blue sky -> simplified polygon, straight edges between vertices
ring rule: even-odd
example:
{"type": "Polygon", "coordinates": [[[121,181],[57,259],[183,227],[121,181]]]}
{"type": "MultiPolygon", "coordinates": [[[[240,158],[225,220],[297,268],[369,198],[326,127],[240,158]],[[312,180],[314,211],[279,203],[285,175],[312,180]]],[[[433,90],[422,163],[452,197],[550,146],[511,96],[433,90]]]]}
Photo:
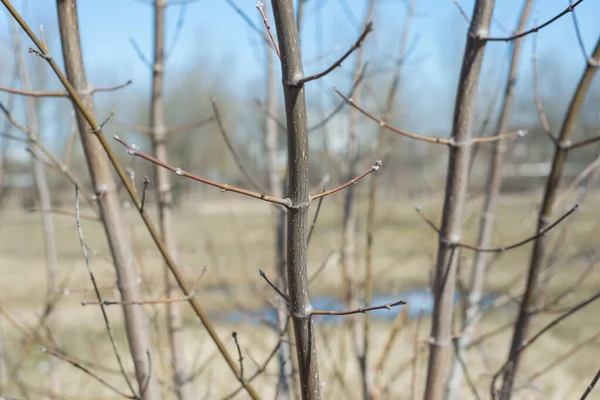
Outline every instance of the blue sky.
{"type": "MultiPolygon", "coordinates": [[[[264,78],[264,53],[261,40],[224,0],[202,0],[186,6],[184,24],[175,48],[170,55],[167,67],[167,80],[183,70],[197,70],[202,75],[205,63],[224,77],[222,84],[228,89],[243,88],[241,95],[256,96],[253,91],[264,78]]],[[[412,76],[407,85],[411,93],[418,93],[427,103],[411,114],[414,120],[405,123],[422,125],[424,119],[435,129],[447,126],[451,119],[451,103],[456,85],[467,25],[452,0],[419,0],[411,32],[411,61],[405,71],[412,76]],[[433,112],[438,118],[428,118],[433,112]]],[[[79,10],[83,49],[89,80],[96,86],[107,86],[134,79],[133,90],[149,93],[150,73],[131,46],[130,39],[134,39],[147,57],[151,58],[152,24],[152,7],[133,0],[79,0],[79,10]]],[[[353,43],[359,32],[367,0],[308,0],[302,37],[303,55],[306,62],[305,73],[311,73],[336,59],[353,43]],[[309,62],[321,53],[328,54],[318,62],[309,62]],[[324,41],[316,41],[319,31],[324,41]]],[[[538,33],[538,52],[545,63],[539,67],[555,71],[559,77],[541,89],[548,95],[558,86],[570,93],[585,64],[583,56],[577,44],[571,16],[567,15],[538,33]]],[[[401,0],[375,0],[374,31],[367,40],[367,57],[379,60],[393,60],[407,11],[401,0]]],[[[14,4],[33,28],[44,24],[46,39],[55,55],[59,54],[55,1],[46,0],[15,0],[14,4]]],[[[600,0],[585,0],[576,10],[586,49],[591,53],[600,33],[597,21],[600,14],[600,0]]],[[[522,0],[497,0],[492,35],[501,36],[514,29],[522,0]]],[[[489,43],[485,58],[483,78],[491,88],[506,68],[506,43],[489,43]]],[[[532,17],[540,23],[554,16],[567,6],[569,0],[537,0],[532,17]]],[[[332,86],[349,87],[353,60],[348,60],[343,67],[326,78],[319,90],[327,90],[332,86]]],[[[521,71],[525,80],[530,79],[532,35],[524,43],[521,71]]],[[[181,8],[171,5],[167,12],[167,43],[171,43],[181,8]]],[[[234,0],[253,20],[256,25],[263,26],[254,0],[234,0]]],[[[0,51],[6,55],[10,41],[7,29],[2,29],[9,17],[3,9],[0,18],[0,51]]],[[[468,15],[472,12],[474,0],[460,0],[468,15]]],[[[2,76],[0,82],[8,85],[8,76],[2,76]]],[[[51,88],[59,88],[58,82],[52,81],[51,88]]]]}
{"type": "MultiPolygon", "coordinates": [[[[135,39],[147,56],[151,57],[152,21],[152,7],[133,0],[79,0],[80,21],[85,60],[91,77],[100,78],[104,75],[124,79],[132,78],[137,84],[148,80],[148,71],[132,49],[128,39],[135,39]]],[[[202,0],[186,6],[185,21],[178,43],[171,56],[169,67],[173,70],[189,65],[191,56],[200,55],[218,65],[226,65],[231,71],[232,85],[262,77],[260,40],[223,0],[202,0]]],[[[360,28],[359,21],[364,13],[366,0],[309,0],[307,4],[303,41],[304,56],[306,60],[316,57],[315,24],[319,8],[323,22],[324,50],[332,50],[330,59],[343,52],[356,36],[360,28]],[[344,3],[355,17],[349,16],[344,3]]],[[[436,56],[431,57],[450,41],[460,40],[467,27],[451,0],[421,0],[417,7],[417,16],[413,23],[413,36],[419,37],[414,56],[430,58],[419,67],[433,74],[445,67],[436,56]]],[[[561,59],[567,68],[581,65],[583,61],[576,45],[571,18],[567,15],[540,33],[538,43],[540,53],[553,49],[561,52],[561,59]]],[[[400,0],[376,0],[375,26],[376,48],[382,53],[386,47],[395,52],[398,34],[405,15],[405,8],[400,0]]],[[[54,1],[30,0],[28,8],[24,10],[25,1],[14,1],[19,10],[24,11],[28,22],[34,27],[44,23],[49,42],[56,43],[56,14],[54,1]]],[[[584,38],[589,52],[597,38],[597,17],[600,13],[600,1],[586,0],[578,7],[577,12],[584,38]]],[[[522,0],[498,0],[494,19],[512,31],[522,0]]],[[[538,0],[534,10],[537,21],[544,21],[565,8],[568,0],[538,0]]],[[[171,38],[180,13],[180,7],[170,6],[167,13],[167,35],[171,38]]],[[[236,0],[237,4],[261,26],[254,0],[236,0]]],[[[473,1],[462,0],[461,4],[470,15],[473,1]]],[[[495,23],[492,34],[501,34],[500,24],[495,23]]],[[[313,69],[308,65],[305,72],[309,72],[313,69]]]]}

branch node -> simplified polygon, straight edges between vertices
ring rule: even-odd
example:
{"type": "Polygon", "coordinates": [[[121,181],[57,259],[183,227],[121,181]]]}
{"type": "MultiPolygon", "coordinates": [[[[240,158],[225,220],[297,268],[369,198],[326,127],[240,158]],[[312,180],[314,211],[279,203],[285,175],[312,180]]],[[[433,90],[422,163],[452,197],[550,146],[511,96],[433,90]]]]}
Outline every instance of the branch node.
{"type": "Polygon", "coordinates": [[[378,171],[383,164],[382,160],[378,160],[371,166],[372,171],[378,171]]]}
{"type": "Polygon", "coordinates": [[[183,176],[184,174],[184,172],[181,168],[177,167],[175,173],[180,176],[183,176]]]}

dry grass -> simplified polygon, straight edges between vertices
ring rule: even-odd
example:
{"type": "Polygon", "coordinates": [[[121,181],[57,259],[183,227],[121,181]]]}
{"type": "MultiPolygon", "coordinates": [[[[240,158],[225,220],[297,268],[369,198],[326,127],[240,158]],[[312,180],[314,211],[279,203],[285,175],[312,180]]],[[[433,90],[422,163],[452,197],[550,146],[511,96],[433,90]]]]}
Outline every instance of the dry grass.
{"type": "MultiPolygon", "coordinates": [[[[198,299],[214,316],[243,307],[251,309],[263,306],[276,297],[257,274],[260,267],[273,277],[273,237],[269,205],[225,194],[216,200],[188,203],[175,213],[177,239],[181,253],[181,266],[191,282],[208,266],[197,293],[198,299]]],[[[438,219],[442,196],[433,196],[412,203],[384,200],[380,206],[375,248],[375,292],[397,295],[404,290],[427,286],[436,244],[436,236],[413,210],[417,204],[434,220],[438,219]]],[[[45,302],[45,272],[39,215],[11,207],[0,213],[0,306],[22,326],[34,326],[45,302]]],[[[56,216],[62,287],[69,290],[69,295],[61,295],[55,313],[59,328],[55,335],[66,353],[111,369],[116,369],[99,311],[95,306],[81,307],[81,300],[94,300],[90,282],[82,260],[73,217],[56,216]]],[[[597,258],[599,211],[590,206],[600,199],[594,194],[580,210],[552,234],[558,247],[546,291],[548,299],[563,291],[597,258]]],[[[589,345],[560,365],[521,388],[515,397],[521,399],[577,399],[598,367],[598,341],[591,341],[589,345]]],[[[326,398],[357,398],[357,370],[345,328],[335,325],[318,325],[318,341],[326,398]]],[[[220,398],[238,386],[200,325],[186,308],[186,339],[189,363],[202,371],[195,382],[199,398],[220,398]]],[[[522,371],[524,379],[539,370],[581,341],[600,331],[600,324],[594,317],[598,306],[593,306],[561,324],[527,351],[522,371]]],[[[10,362],[20,363],[19,380],[27,385],[32,398],[43,397],[35,392],[48,386],[45,372],[47,356],[39,350],[39,343],[22,344],[26,336],[4,318],[0,318],[10,362]]],[[[265,359],[277,342],[276,334],[264,326],[246,322],[234,323],[218,318],[217,328],[234,354],[235,346],[230,336],[232,331],[238,331],[247,376],[265,359]]],[[[535,202],[541,197],[537,194],[505,197],[499,206],[495,244],[509,244],[530,235],[535,223],[535,202]]],[[[381,377],[381,382],[390,382],[389,391],[384,398],[397,399],[410,398],[411,368],[398,369],[412,357],[416,321],[410,320],[403,328],[381,377]]],[[[134,211],[129,209],[127,216],[147,299],[158,298],[162,288],[162,266],[160,258],[134,211]]],[[[518,295],[524,284],[530,245],[502,255],[494,263],[487,282],[489,291],[518,295]]],[[[324,204],[310,249],[309,269],[315,271],[331,251],[340,245],[340,213],[337,199],[327,199],[324,204]]],[[[480,389],[482,398],[488,398],[489,374],[496,370],[506,356],[510,330],[470,352],[469,372],[480,389]]],[[[105,299],[117,299],[115,280],[101,224],[83,220],[84,238],[93,252],[91,264],[105,299]]],[[[114,398],[113,394],[67,363],[60,365],[65,398],[114,398]]],[[[327,266],[312,288],[313,296],[339,293],[341,273],[338,264],[327,266]]],[[[560,304],[572,304],[594,293],[600,283],[599,275],[594,269],[582,285],[560,304]]],[[[515,308],[509,307],[490,313],[479,327],[478,333],[487,332],[512,320],[515,308]]],[[[474,243],[481,199],[474,199],[467,205],[468,217],[464,241],[474,243]]],[[[277,360],[273,359],[267,372],[255,382],[266,398],[272,398],[275,386],[277,360]]],[[[375,321],[372,341],[373,357],[378,356],[389,332],[391,322],[375,321]]],[[[109,307],[109,314],[124,355],[126,347],[119,307],[109,307]]],[[[161,372],[161,379],[168,381],[168,360],[165,346],[161,346],[153,365],[161,372]]],[[[417,378],[417,398],[423,389],[426,354],[423,350],[419,359],[417,378]]],[[[145,306],[156,327],[162,325],[162,306],[145,306]]],[[[123,379],[113,372],[103,371],[96,366],[94,370],[124,390],[123,379]]],[[[461,276],[467,279],[472,253],[464,250],[461,254],[461,276]]],[[[417,337],[425,340],[429,331],[429,321],[424,319],[417,337]]],[[[14,376],[6,394],[22,396],[14,376]]],[[[165,344],[165,332],[162,328],[153,332],[157,343],[165,344]]],[[[543,314],[536,321],[536,328],[553,318],[557,314],[543,314]]],[[[357,255],[362,262],[365,234],[360,234],[361,246],[357,255]]],[[[364,216],[365,203],[360,205],[359,215],[364,216]]],[[[465,386],[465,398],[472,398],[465,386]]],[[[358,229],[365,229],[362,218],[358,229]]],[[[170,393],[165,386],[165,398],[170,393]]]]}

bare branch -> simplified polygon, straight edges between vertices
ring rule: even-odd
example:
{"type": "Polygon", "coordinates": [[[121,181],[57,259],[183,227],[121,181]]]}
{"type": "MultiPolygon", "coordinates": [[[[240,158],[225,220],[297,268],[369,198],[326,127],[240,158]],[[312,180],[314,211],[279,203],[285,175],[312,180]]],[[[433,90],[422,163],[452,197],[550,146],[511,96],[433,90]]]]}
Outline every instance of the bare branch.
{"type": "Polygon", "coordinates": [[[143,211],[145,203],[145,202],[148,186],[150,183],[150,182],[147,176],[144,177],[143,186],[143,190],[142,192],[141,203],[140,207],[143,211]]]}
{"type": "Polygon", "coordinates": [[[511,41],[529,35],[529,34],[537,32],[547,26],[574,10],[576,6],[577,6],[583,2],[583,0],[579,0],[574,3],[569,4],[567,8],[557,15],[540,25],[530,29],[511,36],[503,37],[482,37],[476,34],[469,33],[470,36],[477,35],[478,39],[486,41],[511,41]]]}
{"type": "Polygon", "coordinates": [[[182,296],[174,298],[170,298],[154,300],[138,301],[110,301],[106,300],[100,301],[82,301],[81,304],[82,306],[93,305],[101,305],[105,306],[120,305],[144,305],[163,304],[167,304],[185,301],[187,301],[194,296],[198,285],[201,278],[202,278],[208,269],[205,265],[200,275],[196,279],[190,289],[187,295],[182,296]]]}
{"type": "MultiPolygon", "coordinates": [[[[334,108],[330,114],[314,125],[308,128],[309,133],[313,132],[321,128],[327,124],[343,107],[346,102],[343,100],[334,108]]],[[[361,83],[365,76],[366,70],[369,62],[366,62],[363,67],[361,72],[358,77],[355,81],[347,97],[352,97],[359,84],[361,83]]]]}
{"type": "Polygon", "coordinates": [[[580,400],[586,400],[589,395],[594,388],[597,383],[600,379],[600,368],[596,373],[592,380],[581,397],[580,400]]]}
{"type": "Polygon", "coordinates": [[[104,386],[120,396],[129,399],[138,399],[137,395],[128,395],[120,391],[116,388],[100,377],[79,363],[64,356],[59,353],[44,347],[40,349],[45,353],[57,358],[70,364],[74,367],[80,370],[104,386]]]}
{"type": "MultiPolygon", "coordinates": [[[[548,331],[566,319],[594,302],[600,298],[600,291],[592,296],[574,306],[566,312],[548,323],[529,339],[522,342],[515,351],[517,353],[521,353],[533,344],[548,331]]],[[[498,371],[494,374],[491,385],[491,392],[492,398],[495,398],[495,384],[500,375],[513,363],[512,356],[504,363],[498,371]]],[[[594,385],[595,381],[593,381],[594,385]]]]}
{"type": "MultiPolygon", "coordinates": [[[[469,244],[460,242],[450,244],[452,245],[477,252],[492,253],[504,252],[522,246],[543,236],[558,225],[578,209],[579,205],[575,205],[568,211],[554,222],[538,232],[536,234],[522,240],[511,245],[493,248],[484,248],[469,244]]],[[[417,207],[416,209],[417,213],[421,216],[430,227],[439,233],[439,228],[429,219],[421,213],[421,209],[417,207]]]]}
{"type": "Polygon", "coordinates": [[[356,183],[363,178],[372,173],[378,171],[383,164],[380,159],[373,164],[369,170],[363,173],[357,177],[347,182],[342,185],[327,191],[324,191],[318,194],[311,196],[311,201],[317,199],[330,195],[346,188],[347,187],[356,183]]]}
{"type": "Polygon", "coordinates": [[[354,310],[344,311],[331,311],[317,310],[313,310],[311,314],[312,316],[316,315],[339,316],[343,316],[362,313],[378,310],[385,309],[390,310],[394,307],[407,304],[407,300],[401,300],[399,301],[382,305],[362,308],[358,308],[354,310]]]}
{"type": "MultiPolygon", "coordinates": [[[[194,122],[188,124],[178,125],[167,127],[167,134],[173,134],[187,131],[201,127],[214,121],[215,120],[214,116],[210,116],[210,117],[194,122]]],[[[153,128],[145,126],[137,125],[133,125],[117,121],[116,124],[123,127],[136,131],[140,133],[147,134],[151,135],[155,133],[153,128]]]]}
{"type": "MultiPolygon", "coordinates": [[[[76,222],[76,226],[80,244],[82,251],[85,264],[98,302],[102,303],[102,298],[94,275],[90,266],[87,246],[84,241],[80,215],[79,190],[78,185],[75,185],[75,202],[76,222]]],[[[137,398],[136,393],[126,372],[118,350],[111,326],[107,314],[106,310],[103,304],[101,304],[101,311],[106,329],[111,343],[112,349],[120,369],[121,373],[134,397],[137,398]]]]}
{"type": "Polygon", "coordinates": [[[534,95],[537,113],[543,130],[548,137],[556,146],[560,146],[560,144],[553,134],[545,112],[541,95],[539,88],[539,81],[537,49],[537,35],[534,35],[533,39],[532,54],[533,52],[532,58],[534,95]]]}
{"type": "Polygon", "coordinates": [[[298,80],[292,83],[297,86],[300,86],[308,82],[319,79],[325,76],[341,65],[343,61],[347,58],[357,49],[358,49],[367,36],[372,30],[372,22],[368,22],[365,26],[360,36],[349,50],[330,66],[322,72],[312,75],[306,77],[298,80]]]}
{"type": "MultiPolygon", "coordinates": [[[[28,211],[33,212],[42,212],[40,213],[46,212],[51,213],[57,215],[62,215],[74,217],[76,216],[76,213],[72,211],[68,210],[64,210],[55,208],[47,209],[36,208],[32,208],[28,211]]],[[[101,221],[99,217],[94,215],[80,215],[81,220],[87,220],[97,222],[101,221]]]]}
{"type": "Polygon", "coordinates": [[[520,130],[512,132],[499,134],[499,135],[490,137],[474,138],[470,140],[470,143],[459,143],[452,139],[439,138],[424,136],[406,131],[393,126],[375,116],[359,106],[350,98],[341,93],[336,87],[332,89],[351,106],[373,121],[395,133],[417,140],[432,143],[446,145],[452,147],[456,147],[467,144],[480,143],[488,143],[513,137],[524,137],[528,132],[524,130],[520,130]]]}
{"type": "Polygon", "coordinates": [[[239,378],[243,383],[244,379],[244,375],[243,358],[240,346],[238,340],[238,336],[236,331],[232,332],[232,336],[234,340],[237,350],[239,358],[240,370],[239,378]]]}
{"type": "Polygon", "coordinates": [[[264,272],[265,271],[259,270],[259,273],[260,275],[269,285],[274,290],[283,298],[289,303],[289,297],[284,293],[275,285],[270,281],[264,272]]]}
{"type": "Polygon", "coordinates": [[[134,145],[129,145],[121,138],[115,135],[113,138],[127,148],[128,154],[139,157],[160,166],[173,172],[180,176],[182,176],[220,189],[224,192],[229,191],[273,203],[282,205],[288,208],[293,207],[289,199],[277,198],[267,195],[254,192],[226,184],[222,184],[208,179],[203,178],[185,171],[180,168],[171,166],[140,150],[134,145]]]}
{"type": "MultiPolygon", "coordinates": [[[[69,93],[65,91],[35,91],[23,90],[0,86],[0,91],[9,93],[19,95],[34,97],[69,97],[69,93]]],[[[109,92],[118,90],[126,87],[133,83],[132,79],[122,84],[111,87],[101,88],[93,88],[89,90],[91,94],[102,92],[109,92]]]]}
{"type": "Polygon", "coordinates": [[[264,3],[257,1],[256,6],[256,7],[260,13],[263,20],[263,22],[268,33],[272,45],[275,50],[278,57],[281,58],[281,56],[279,48],[274,36],[264,9],[264,3]]]}
{"type": "Polygon", "coordinates": [[[223,122],[221,118],[219,110],[215,100],[211,98],[211,103],[219,131],[225,142],[227,147],[231,154],[238,168],[244,176],[250,185],[257,191],[262,192],[267,192],[252,176],[241,160],[241,158],[235,149],[224,126],[223,122]]]}
{"type": "Polygon", "coordinates": [[[129,38],[129,41],[139,58],[149,69],[152,69],[152,64],[145,55],[141,48],[139,46],[137,42],[133,38],[129,38]]]}

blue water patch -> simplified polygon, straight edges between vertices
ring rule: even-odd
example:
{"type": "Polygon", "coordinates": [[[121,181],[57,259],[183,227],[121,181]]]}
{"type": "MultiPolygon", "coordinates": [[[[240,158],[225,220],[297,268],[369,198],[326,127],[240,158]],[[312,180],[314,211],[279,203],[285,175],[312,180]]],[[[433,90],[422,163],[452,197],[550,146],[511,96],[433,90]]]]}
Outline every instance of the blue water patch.
{"type": "MultiPolygon", "coordinates": [[[[384,320],[393,321],[402,310],[402,308],[407,308],[409,318],[414,318],[420,315],[427,316],[433,312],[434,302],[433,297],[429,291],[425,289],[416,289],[401,293],[397,296],[385,295],[377,295],[373,297],[371,305],[384,305],[394,303],[400,300],[406,300],[407,304],[394,307],[390,309],[382,309],[369,312],[371,318],[375,320],[384,320]]],[[[251,323],[272,325],[275,326],[277,322],[277,311],[271,307],[249,311],[233,311],[224,315],[219,313],[214,316],[232,323],[251,323]]],[[[328,296],[318,296],[311,299],[314,310],[341,311],[345,311],[345,306],[343,302],[337,298],[328,296]]],[[[341,324],[344,318],[343,316],[317,315],[312,318],[317,323],[341,324]]],[[[482,300],[482,308],[489,308],[498,296],[494,294],[489,294],[482,300]]],[[[460,300],[460,295],[457,293],[455,297],[455,304],[460,300]]]]}

